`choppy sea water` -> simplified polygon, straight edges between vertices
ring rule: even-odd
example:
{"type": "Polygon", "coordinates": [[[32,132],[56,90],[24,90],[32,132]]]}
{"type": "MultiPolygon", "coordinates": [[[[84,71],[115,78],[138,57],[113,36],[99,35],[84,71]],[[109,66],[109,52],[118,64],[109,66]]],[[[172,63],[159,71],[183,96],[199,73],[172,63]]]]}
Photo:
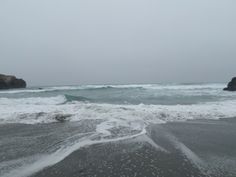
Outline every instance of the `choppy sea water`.
{"type": "Polygon", "coordinates": [[[0,124],[11,123],[22,123],[31,124],[56,122],[55,115],[68,115],[66,121],[76,121],[89,119],[102,120],[101,129],[105,131],[113,127],[124,126],[134,129],[136,126],[129,126],[130,124],[135,123],[138,129],[143,127],[149,123],[164,123],[170,121],[180,121],[190,119],[206,118],[207,119],[215,119],[235,116],[236,93],[221,91],[225,84],[185,84],[179,85],[175,84],[167,85],[158,84],[154,85],[103,85],[71,86],[53,87],[33,88],[18,90],[14,90],[0,91],[0,124]]]}
{"type": "Polygon", "coordinates": [[[236,117],[235,104],[236,106],[236,93],[221,91],[225,84],[160,84],[138,85],[97,85],[73,86],[47,87],[0,91],[0,123],[2,131],[4,126],[14,125],[19,136],[10,139],[1,137],[0,145],[5,151],[1,151],[0,166],[0,176],[7,177],[7,176],[18,177],[30,175],[48,166],[54,165],[62,160],[74,151],[80,148],[100,143],[113,142],[135,138],[146,134],[146,128],[152,124],[162,124],[168,122],[185,121],[194,119],[214,119],[236,117]],[[50,139],[44,145],[41,139],[41,137],[50,139]],[[33,144],[37,146],[30,151],[26,148],[33,144]],[[8,144],[13,144],[13,150],[6,149],[8,144]],[[34,126],[37,130],[40,126],[41,131],[34,132],[34,126]],[[19,143],[19,138],[22,143],[19,147],[19,143]]]}

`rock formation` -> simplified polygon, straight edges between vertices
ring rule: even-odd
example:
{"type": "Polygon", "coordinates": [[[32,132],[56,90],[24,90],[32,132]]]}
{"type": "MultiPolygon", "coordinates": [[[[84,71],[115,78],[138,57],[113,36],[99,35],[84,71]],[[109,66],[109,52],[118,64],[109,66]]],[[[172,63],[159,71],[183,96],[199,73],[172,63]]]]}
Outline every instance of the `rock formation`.
{"type": "Polygon", "coordinates": [[[232,79],[228,84],[226,88],[223,89],[226,91],[236,91],[236,77],[232,78],[232,79]]]}
{"type": "Polygon", "coordinates": [[[64,114],[56,114],[54,118],[56,119],[54,120],[57,120],[59,122],[65,122],[67,119],[68,118],[72,116],[73,115],[67,114],[62,115],[64,114]]]}
{"type": "Polygon", "coordinates": [[[14,76],[0,74],[0,89],[7,89],[20,88],[24,88],[26,87],[26,83],[23,79],[19,79],[14,76]]]}

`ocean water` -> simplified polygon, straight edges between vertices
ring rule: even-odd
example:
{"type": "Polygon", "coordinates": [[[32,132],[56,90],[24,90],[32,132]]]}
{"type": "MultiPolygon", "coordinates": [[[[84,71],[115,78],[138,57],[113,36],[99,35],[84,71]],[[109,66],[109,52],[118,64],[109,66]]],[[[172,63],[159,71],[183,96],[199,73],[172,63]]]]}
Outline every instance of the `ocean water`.
{"type": "Polygon", "coordinates": [[[170,84],[168,85],[160,84],[148,85],[97,85],[75,86],[48,87],[36,88],[31,88],[19,90],[12,90],[0,91],[0,124],[11,123],[20,123],[31,124],[56,122],[55,115],[69,115],[66,120],[69,121],[77,121],[89,119],[100,120],[106,121],[112,128],[112,124],[117,124],[114,126],[119,126],[119,124],[128,126],[132,122],[139,122],[143,124],[154,123],[164,123],[170,121],[183,121],[189,119],[215,119],[227,117],[232,117],[236,116],[235,111],[236,93],[221,91],[225,84],[170,84]]]}
{"type": "Polygon", "coordinates": [[[21,89],[0,91],[0,127],[4,133],[3,127],[14,125],[21,135],[23,131],[24,136],[20,137],[24,147],[19,146],[19,139],[14,138],[10,140],[1,137],[0,148],[6,150],[0,152],[0,176],[7,177],[21,177],[28,176],[48,166],[54,165],[64,159],[71,153],[80,148],[100,143],[113,142],[134,138],[146,134],[148,126],[154,124],[164,124],[168,122],[177,122],[196,119],[215,119],[236,117],[235,104],[236,106],[236,93],[222,91],[226,84],[213,83],[209,84],[157,84],[135,85],[95,85],[73,86],[63,86],[21,89]],[[29,145],[29,140],[40,147],[40,150],[36,147],[30,150],[26,150],[29,145]],[[10,151],[7,147],[9,142],[14,144],[15,150],[10,151]],[[35,141],[42,137],[50,139],[44,144],[40,141],[35,141]],[[42,130],[32,134],[34,128],[42,130]]]}

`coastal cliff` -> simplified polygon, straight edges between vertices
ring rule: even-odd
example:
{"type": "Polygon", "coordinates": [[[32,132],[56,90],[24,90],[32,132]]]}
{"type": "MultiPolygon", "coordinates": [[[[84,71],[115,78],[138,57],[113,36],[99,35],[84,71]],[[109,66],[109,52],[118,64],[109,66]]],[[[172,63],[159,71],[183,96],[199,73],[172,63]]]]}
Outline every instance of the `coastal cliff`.
{"type": "Polygon", "coordinates": [[[228,84],[226,88],[223,89],[226,91],[236,91],[236,77],[232,78],[232,79],[228,84]]]}
{"type": "Polygon", "coordinates": [[[20,88],[24,88],[26,87],[26,83],[23,79],[19,79],[14,76],[8,75],[0,74],[0,89],[7,89],[20,88]]]}

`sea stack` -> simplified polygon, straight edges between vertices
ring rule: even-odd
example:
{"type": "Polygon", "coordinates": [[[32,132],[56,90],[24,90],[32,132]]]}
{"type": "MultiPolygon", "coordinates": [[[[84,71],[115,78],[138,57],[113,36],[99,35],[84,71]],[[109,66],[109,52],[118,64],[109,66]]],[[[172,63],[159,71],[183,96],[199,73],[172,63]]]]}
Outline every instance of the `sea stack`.
{"type": "Polygon", "coordinates": [[[229,91],[236,91],[236,77],[232,78],[232,80],[228,83],[227,87],[222,90],[229,91]]]}
{"type": "Polygon", "coordinates": [[[8,75],[0,74],[0,89],[9,89],[20,88],[24,88],[26,87],[26,83],[23,79],[19,79],[14,76],[8,75]]]}

